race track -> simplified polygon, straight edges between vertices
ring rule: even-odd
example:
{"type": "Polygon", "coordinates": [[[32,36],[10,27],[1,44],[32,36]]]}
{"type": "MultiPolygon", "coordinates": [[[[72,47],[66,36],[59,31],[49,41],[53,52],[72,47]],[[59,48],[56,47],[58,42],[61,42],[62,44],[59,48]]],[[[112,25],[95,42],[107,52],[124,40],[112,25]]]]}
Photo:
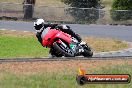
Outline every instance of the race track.
{"type": "Polygon", "coordinates": [[[132,56],[120,56],[116,57],[94,57],[90,58],[82,57],[68,57],[56,58],[58,57],[54,58],[50,58],[46,57],[42,58],[11,58],[9,59],[5,58],[7,59],[3,58],[5,59],[0,59],[0,63],[14,62],[40,62],[53,61],[72,61],[77,60],[75,61],[79,60],[78,61],[82,60],[86,61],[91,60],[116,60],[121,59],[119,60],[124,59],[132,59],[132,56]]]}
{"type": "MultiPolygon", "coordinates": [[[[74,31],[82,36],[90,36],[101,37],[105,37],[119,39],[125,41],[127,41],[132,42],[132,26],[125,26],[121,25],[123,26],[118,25],[120,26],[104,25],[90,25],[74,24],[68,24],[73,30],[74,31]]],[[[34,32],[35,31],[33,27],[33,22],[29,22],[15,21],[0,21],[0,29],[18,30],[26,31],[30,31],[34,32]]]]}
{"type": "MultiPolygon", "coordinates": [[[[108,25],[93,25],[95,24],[90,25],[74,24],[68,24],[72,29],[74,31],[82,36],[89,36],[100,37],[111,38],[118,39],[123,41],[132,42],[132,26],[126,26],[120,25],[116,26],[108,25]]],[[[17,21],[0,21],[0,29],[18,30],[25,31],[30,31],[35,32],[34,28],[33,27],[33,22],[29,22],[17,21]]],[[[127,49],[113,52],[108,52],[94,53],[94,57],[100,57],[98,58],[107,57],[132,57],[132,48],[127,49]]]]}

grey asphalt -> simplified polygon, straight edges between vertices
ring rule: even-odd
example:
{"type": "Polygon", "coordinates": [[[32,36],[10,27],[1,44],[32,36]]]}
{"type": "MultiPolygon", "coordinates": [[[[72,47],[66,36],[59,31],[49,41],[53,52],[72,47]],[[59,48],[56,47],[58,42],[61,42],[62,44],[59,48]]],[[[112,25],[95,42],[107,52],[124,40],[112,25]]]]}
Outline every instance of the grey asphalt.
{"type": "MultiPolygon", "coordinates": [[[[68,24],[73,30],[74,31],[82,36],[90,36],[110,38],[118,39],[120,40],[132,42],[132,26],[122,26],[124,25],[120,26],[122,25],[117,26],[107,25],[90,25],[74,24],[68,24]]],[[[0,29],[6,29],[26,31],[30,31],[34,32],[35,31],[33,27],[33,22],[29,22],[17,21],[0,21],[0,29]]]]}
{"type": "Polygon", "coordinates": [[[126,49],[117,51],[103,52],[98,53],[94,53],[93,57],[119,57],[123,56],[124,57],[129,57],[127,56],[132,57],[132,48],[128,48],[130,49],[126,49]]]}
{"type": "Polygon", "coordinates": [[[67,58],[63,57],[59,58],[57,57],[53,58],[44,57],[40,58],[2,58],[4,59],[0,58],[0,63],[4,63],[5,61],[5,63],[10,62],[41,62],[39,61],[44,62],[48,61],[46,62],[50,61],[54,62],[52,61],[69,61],[73,60],[71,61],[76,60],[81,61],[79,60],[87,61],[90,60],[88,61],[93,60],[114,60],[112,59],[116,60],[114,59],[118,60],[119,58],[119,60],[126,59],[132,59],[132,57],[108,57],[110,58],[106,57],[99,58],[97,57],[88,58],[84,57],[74,57],[76,58],[70,57],[65,57],[67,58]]]}

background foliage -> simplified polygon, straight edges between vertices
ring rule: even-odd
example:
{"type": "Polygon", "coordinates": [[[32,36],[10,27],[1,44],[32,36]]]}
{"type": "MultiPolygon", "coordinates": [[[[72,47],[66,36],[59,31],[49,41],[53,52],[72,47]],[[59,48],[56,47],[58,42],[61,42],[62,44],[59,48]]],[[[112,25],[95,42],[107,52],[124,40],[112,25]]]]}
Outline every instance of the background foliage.
{"type": "Polygon", "coordinates": [[[100,3],[99,5],[100,1],[98,0],[62,0],[65,4],[71,6],[72,7],[76,7],[74,8],[70,8],[66,9],[67,13],[74,17],[75,21],[80,22],[87,22],[92,23],[96,21],[99,17],[99,10],[95,10],[99,8],[100,8],[100,3]],[[87,8],[94,8],[92,9],[85,9],[87,8]]]}
{"type": "Polygon", "coordinates": [[[112,7],[111,15],[113,20],[118,20],[116,21],[121,20],[127,20],[132,19],[132,0],[114,0],[112,7]],[[122,11],[120,10],[125,10],[123,11],[122,11]],[[114,11],[117,10],[119,11],[114,11]],[[124,11],[126,10],[128,11],[124,11]]]}

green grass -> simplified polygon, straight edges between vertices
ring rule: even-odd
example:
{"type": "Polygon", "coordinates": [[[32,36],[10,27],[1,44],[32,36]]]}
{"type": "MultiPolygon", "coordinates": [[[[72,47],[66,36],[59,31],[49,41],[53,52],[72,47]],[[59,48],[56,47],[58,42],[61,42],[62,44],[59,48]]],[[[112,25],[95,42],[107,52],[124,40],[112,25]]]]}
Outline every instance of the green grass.
{"type": "MultiPolygon", "coordinates": [[[[34,35],[33,33],[29,33],[25,34],[22,32],[18,31],[14,32],[8,31],[0,31],[0,58],[15,58],[20,57],[18,58],[23,57],[44,57],[48,56],[49,50],[48,48],[45,48],[41,46],[41,45],[33,35],[34,35]]],[[[127,48],[130,46],[128,44],[121,41],[112,39],[96,38],[87,37],[83,40],[86,42],[90,45],[94,52],[100,52],[115,51],[127,48]]]]}
{"type": "Polygon", "coordinates": [[[38,43],[37,39],[36,39],[33,37],[25,37],[9,36],[0,36],[0,58],[7,58],[11,57],[9,58],[16,57],[44,57],[48,55],[48,49],[47,49],[43,47],[38,43]]]}
{"type": "MultiPolygon", "coordinates": [[[[77,83],[76,82],[76,76],[77,72],[75,70],[74,73],[71,69],[71,71],[67,71],[67,68],[64,73],[62,70],[62,72],[56,73],[45,73],[30,75],[17,75],[10,72],[1,72],[0,77],[0,88],[80,88],[80,87],[77,83]]],[[[98,69],[92,69],[92,72],[93,70],[95,74],[102,74],[100,73],[104,74],[106,73],[107,74],[122,74],[120,73],[124,74],[128,74],[132,75],[132,69],[131,71],[132,65],[122,64],[124,65],[113,66],[109,66],[104,68],[104,67],[97,70],[98,69]]],[[[90,84],[82,86],[81,85],[81,88],[130,88],[132,87],[132,83],[128,83],[130,84],[90,84]]]]}

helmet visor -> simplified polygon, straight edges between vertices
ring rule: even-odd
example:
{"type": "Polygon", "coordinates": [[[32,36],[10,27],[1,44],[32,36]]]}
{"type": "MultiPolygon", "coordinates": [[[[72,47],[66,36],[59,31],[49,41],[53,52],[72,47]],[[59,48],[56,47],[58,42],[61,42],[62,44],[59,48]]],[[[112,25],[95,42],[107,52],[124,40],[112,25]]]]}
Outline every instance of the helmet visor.
{"type": "Polygon", "coordinates": [[[36,30],[40,30],[42,28],[42,24],[38,25],[36,25],[34,26],[36,30]]]}

